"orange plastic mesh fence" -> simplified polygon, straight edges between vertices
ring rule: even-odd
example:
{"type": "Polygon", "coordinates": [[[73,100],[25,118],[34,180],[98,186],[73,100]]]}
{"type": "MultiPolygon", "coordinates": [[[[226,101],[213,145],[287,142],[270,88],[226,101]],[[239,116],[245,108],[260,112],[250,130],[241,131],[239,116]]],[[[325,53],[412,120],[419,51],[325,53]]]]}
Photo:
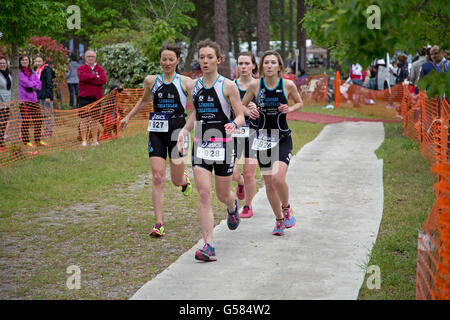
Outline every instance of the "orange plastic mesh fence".
{"type": "MultiPolygon", "coordinates": [[[[124,116],[132,109],[142,96],[144,89],[125,89],[120,92],[115,90],[93,103],[80,109],[66,110],[54,110],[34,103],[12,102],[0,105],[0,128],[2,132],[1,137],[4,137],[4,148],[0,143],[0,167],[22,160],[34,157],[40,154],[49,154],[53,152],[68,149],[81,148],[80,123],[82,118],[87,119],[98,126],[98,137],[100,141],[118,137],[122,134],[131,135],[137,132],[145,130],[149,112],[152,107],[151,103],[130,121],[128,128],[124,133],[118,132],[117,127],[120,118],[124,116]]],[[[326,74],[295,78],[294,81],[300,93],[305,105],[322,105],[326,104],[328,78],[326,74]]],[[[195,79],[201,76],[200,70],[184,74],[195,79]]],[[[369,94],[379,96],[380,92],[373,92],[369,94]]],[[[382,92],[380,97],[386,97],[388,93],[382,92]]],[[[88,136],[92,139],[91,129],[88,136]]],[[[354,90],[350,87],[350,94],[354,90]]],[[[398,89],[393,88],[394,92],[398,89]]]]}
{"type": "MultiPolygon", "coordinates": [[[[435,203],[419,235],[418,246],[416,290],[416,298],[421,300],[426,299],[450,299],[450,186],[449,139],[450,109],[447,99],[428,99],[424,93],[420,93],[416,105],[412,105],[409,112],[406,99],[401,107],[407,112],[414,115],[407,120],[408,126],[414,126],[417,132],[413,137],[417,136],[421,144],[421,151],[433,166],[432,170],[437,176],[437,181],[434,186],[436,198],[435,203]]],[[[410,137],[409,130],[404,133],[410,137]]]]}
{"type": "Polygon", "coordinates": [[[337,108],[347,108],[354,109],[359,112],[368,115],[386,118],[394,118],[398,115],[401,102],[405,93],[410,89],[402,84],[398,84],[392,87],[382,90],[372,90],[366,87],[356,85],[346,81],[340,80],[340,87],[335,88],[335,97],[339,96],[339,104],[334,106],[337,108]],[[340,91],[336,93],[336,89],[340,91]]]}
{"type": "Polygon", "coordinates": [[[294,78],[294,81],[300,94],[303,101],[304,105],[323,105],[327,104],[326,94],[327,92],[328,78],[326,74],[321,74],[317,75],[304,77],[298,77],[294,78]]]}
{"type": "MultiPolygon", "coordinates": [[[[43,154],[50,154],[57,151],[72,149],[82,149],[81,140],[80,123],[82,119],[89,124],[87,138],[92,143],[93,126],[97,125],[98,131],[97,136],[100,143],[105,140],[118,138],[118,123],[123,116],[132,109],[143,93],[143,89],[132,89],[124,90],[120,93],[115,89],[104,97],[91,104],[78,109],[68,110],[57,110],[34,103],[11,101],[0,106],[0,150],[0,168],[14,162],[31,158],[43,154]]],[[[145,118],[152,106],[150,104],[143,109],[142,113],[136,116],[136,120],[130,123],[131,129],[126,131],[127,135],[133,133],[134,124],[138,124],[139,130],[142,130],[141,120],[145,118]]]]}
{"type": "Polygon", "coordinates": [[[448,102],[445,98],[437,99],[429,99],[424,91],[417,95],[412,93],[409,85],[399,84],[389,89],[375,91],[346,82],[340,81],[339,92],[335,92],[340,98],[340,107],[353,109],[366,114],[387,117],[398,117],[402,122],[405,136],[420,143],[420,148],[422,153],[432,166],[432,170],[437,176],[437,181],[434,186],[435,192],[435,202],[422,229],[418,234],[416,280],[416,299],[450,299],[450,176],[449,151],[450,143],[449,139],[450,109],[448,102]]]}

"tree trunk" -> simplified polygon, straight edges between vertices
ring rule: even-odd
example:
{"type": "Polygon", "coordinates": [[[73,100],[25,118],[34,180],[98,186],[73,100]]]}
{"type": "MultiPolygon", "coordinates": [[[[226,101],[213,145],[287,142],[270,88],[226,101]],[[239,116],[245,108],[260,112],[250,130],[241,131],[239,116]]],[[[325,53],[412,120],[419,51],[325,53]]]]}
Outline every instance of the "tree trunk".
{"type": "Polygon", "coordinates": [[[201,28],[197,28],[197,29],[194,34],[193,38],[191,38],[191,41],[189,45],[187,55],[186,57],[183,71],[186,72],[192,71],[191,70],[190,66],[194,57],[196,49],[197,43],[198,43],[200,38],[203,33],[203,31],[201,28]]]}
{"type": "Polygon", "coordinates": [[[216,42],[220,45],[225,56],[225,58],[219,66],[219,73],[225,77],[230,78],[231,74],[230,70],[229,51],[229,46],[227,24],[227,4],[226,0],[214,0],[215,26],[215,38],[216,42]]]}
{"type": "Polygon", "coordinates": [[[285,8],[284,3],[285,5],[285,0],[280,0],[280,24],[281,52],[282,59],[284,60],[286,56],[285,43],[285,8]]]}
{"type": "Polygon", "coordinates": [[[233,46],[234,58],[237,60],[239,54],[241,50],[240,49],[240,43],[238,33],[234,34],[233,35],[233,46]]]}
{"type": "Polygon", "coordinates": [[[18,101],[19,99],[19,56],[18,47],[16,44],[12,44],[11,70],[12,81],[11,88],[11,100],[14,101],[18,101]]]}
{"type": "MultiPolygon", "coordinates": [[[[12,45],[11,64],[11,75],[12,79],[11,88],[11,101],[20,101],[19,94],[19,54],[18,45],[13,43],[12,45]]],[[[7,134],[9,135],[9,139],[17,143],[19,142],[20,123],[19,118],[19,106],[16,102],[16,104],[10,104],[10,119],[12,120],[9,124],[9,132],[12,132],[12,134],[7,134]]]]}
{"type": "Polygon", "coordinates": [[[330,69],[331,66],[330,61],[330,50],[331,49],[327,48],[326,53],[326,68],[327,70],[330,69]]]}
{"type": "Polygon", "coordinates": [[[80,42],[78,37],[76,36],[74,36],[73,39],[73,53],[77,56],[75,57],[79,58],[80,54],[79,46],[80,42]]]}
{"type": "Polygon", "coordinates": [[[294,52],[293,35],[294,27],[295,25],[293,21],[294,11],[293,0],[289,0],[289,52],[292,59],[294,56],[294,52]]]}
{"type": "Polygon", "coordinates": [[[257,45],[258,57],[265,51],[270,50],[270,32],[269,28],[270,22],[270,17],[269,13],[270,1],[268,0],[258,0],[257,11],[258,16],[257,29],[257,45]]]}
{"type": "Polygon", "coordinates": [[[297,29],[297,47],[299,50],[299,66],[304,70],[305,70],[306,62],[306,31],[303,27],[303,22],[300,21],[304,18],[306,8],[305,5],[305,1],[303,0],[297,0],[297,20],[299,23],[297,29]]]}

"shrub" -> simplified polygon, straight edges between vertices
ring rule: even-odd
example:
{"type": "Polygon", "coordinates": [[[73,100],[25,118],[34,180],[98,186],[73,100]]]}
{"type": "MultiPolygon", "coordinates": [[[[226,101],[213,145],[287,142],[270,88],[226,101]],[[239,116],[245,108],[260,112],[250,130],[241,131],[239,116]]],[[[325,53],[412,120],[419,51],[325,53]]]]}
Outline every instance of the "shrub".
{"type": "Polygon", "coordinates": [[[54,80],[55,85],[59,85],[65,82],[66,73],[68,68],[68,58],[69,50],[61,44],[59,44],[54,40],[50,37],[39,37],[35,36],[29,39],[23,51],[32,56],[33,58],[37,55],[41,55],[45,57],[51,68],[55,71],[56,77],[54,80]]]}
{"type": "Polygon", "coordinates": [[[143,82],[146,76],[150,74],[160,73],[162,71],[158,63],[152,63],[138,50],[130,43],[122,43],[105,46],[98,50],[98,63],[104,68],[108,78],[107,87],[111,87],[114,82],[119,81],[124,88],[134,88],[143,87],[143,82]]]}

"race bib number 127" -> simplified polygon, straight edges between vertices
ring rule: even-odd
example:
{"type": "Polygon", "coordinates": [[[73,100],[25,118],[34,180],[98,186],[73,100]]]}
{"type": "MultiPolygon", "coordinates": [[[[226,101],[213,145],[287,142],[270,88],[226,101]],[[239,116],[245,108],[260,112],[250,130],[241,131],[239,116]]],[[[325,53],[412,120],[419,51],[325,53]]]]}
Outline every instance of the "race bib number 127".
{"type": "Polygon", "coordinates": [[[169,128],[169,116],[168,114],[158,113],[154,113],[153,115],[152,113],[150,120],[149,119],[148,131],[155,132],[168,132],[169,128]]]}

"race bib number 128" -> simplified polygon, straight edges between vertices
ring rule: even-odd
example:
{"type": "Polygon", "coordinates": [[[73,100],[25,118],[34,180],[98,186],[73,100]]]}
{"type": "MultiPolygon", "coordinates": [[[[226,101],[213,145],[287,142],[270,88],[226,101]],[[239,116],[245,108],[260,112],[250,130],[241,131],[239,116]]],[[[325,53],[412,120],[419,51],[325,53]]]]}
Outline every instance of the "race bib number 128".
{"type": "Polygon", "coordinates": [[[225,159],[225,148],[223,147],[223,143],[214,142],[204,143],[206,142],[203,143],[198,145],[197,150],[197,157],[205,160],[216,161],[224,161],[225,159]]]}

